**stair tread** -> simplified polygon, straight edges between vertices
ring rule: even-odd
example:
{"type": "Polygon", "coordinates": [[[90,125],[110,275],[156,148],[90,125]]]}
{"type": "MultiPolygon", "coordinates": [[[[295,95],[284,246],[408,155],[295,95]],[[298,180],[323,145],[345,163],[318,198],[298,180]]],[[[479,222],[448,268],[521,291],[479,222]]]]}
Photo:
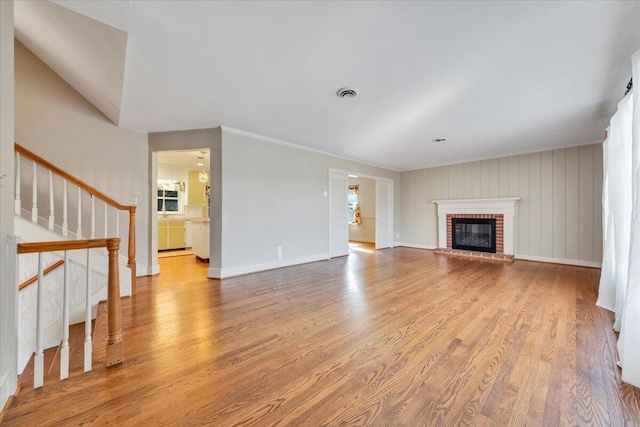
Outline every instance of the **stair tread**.
{"type": "MultiPolygon", "coordinates": [[[[106,301],[101,301],[98,306],[96,319],[92,321],[92,352],[93,357],[92,370],[105,365],[106,357],[106,347],[108,336],[107,313],[107,308],[106,301]]],[[[69,375],[84,371],[84,322],[69,326],[69,375]]],[[[44,364],[45,370],[44,377],[45,385],[49,382],[54,381],[59,379],[60,371],[60,365],[61,345],[47,349],[43,351],[45,358],[44,364]]],[[[33,389],[34,363],[34,356],[33,354],[20,377],[20,388],[29,389],[33,389]]]]}
{"type": "MultiPolygon", "coordinates": [[[[69,372],[71,373],[80,370],[84,370],[84,339],[85,331],[84,322],[72,325],[70,325],[69,330],[69,372]]],[[[58,346],[54,359],[49,367],[48,374],[58,376],[59,378],[60,368],[61,346],[58,346]]]]}
{"type": "Polygon", "coordinates": [[[107,301],[99,301],[96,318],[94,322],[93,339],[93,367],[104,366],[106,362],[106,348],[108,337],[107,310],[107,301]]]}
{"type": "MultiPolygon", "coordinates": [[[[19,380],[21,388],[33,388],[34,382],[34,361],[35,355],[32,355],[23,372],[20,376],[19,380]]],[[[58,347],[52,347],[43,351],[44,357],[45,377],[46,379],[48,367],[53,360],[58,347]]]]}

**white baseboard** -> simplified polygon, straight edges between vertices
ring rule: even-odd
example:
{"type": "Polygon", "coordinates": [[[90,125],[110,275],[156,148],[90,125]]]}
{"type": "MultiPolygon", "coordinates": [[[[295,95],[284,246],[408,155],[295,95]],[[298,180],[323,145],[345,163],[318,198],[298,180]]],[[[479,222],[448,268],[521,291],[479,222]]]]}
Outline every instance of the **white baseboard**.
{"type": "Polygon", "coordinates": [[[322,254],[317,254],[298,257],[255,264],[220,268],[208,268],[208,277],[211,278],[221,279],[248,274],[263,271],[313,262],[329,259],[329,253],[320,253],[322,254]]]}
{"type": "Polygon", "coordinates": [[[586,267],[597,268],[601,268],[602,264],[600,262],[579,260],[567,259],[548,257],[528,255],[522,254],[517,254],[513,256],[515,259],[531,261],[561,264],[580,266],[586,267]]]}
{"type": "Polygon", "coordinates": [[[138,278],[140,276],[151,276],[156,275],[160,273],[160,268],[159,264],[155,264],[151,266],[142,266],[138,265],[137,274],[138,278]]]}
{"type": "Polygon", "coordinates": [[[421,249],[432,250],[437,248],[436,246],[426,245],[414,244],[397,242],[394,244],[397,248],[398,246],[405,247],[421,249]]]}

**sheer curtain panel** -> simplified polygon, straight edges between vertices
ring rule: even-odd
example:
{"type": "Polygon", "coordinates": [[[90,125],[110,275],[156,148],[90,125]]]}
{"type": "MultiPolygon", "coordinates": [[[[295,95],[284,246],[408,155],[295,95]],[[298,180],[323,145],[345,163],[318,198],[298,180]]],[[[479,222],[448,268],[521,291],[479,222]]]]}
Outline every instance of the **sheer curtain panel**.
{"type": "MultiPolygon", "coordinates": [[[[639,88],[635,88],[619,103],[618,110],[611,120],[608,137],[604,144],[604,173],[603,204],[604,256],[597,305],[615,312],[614,329],[620,331],[618,349],[623,380],[640,388],[640,98],[639,88]]],[[[637,86],[640,81],[640,50],[632,56],[633,79],[637,86]]]]}

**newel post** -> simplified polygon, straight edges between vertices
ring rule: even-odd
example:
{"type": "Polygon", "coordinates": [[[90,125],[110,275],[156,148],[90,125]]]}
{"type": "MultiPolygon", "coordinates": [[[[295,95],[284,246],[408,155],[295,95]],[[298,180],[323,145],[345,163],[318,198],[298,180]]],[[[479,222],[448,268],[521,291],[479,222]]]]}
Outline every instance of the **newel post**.
{"type": "Polygon", "coordinates": [[[131,291],[132,295],[136,295],[136,241],[135,224],[135,220],[136,206],[129,206],[129,224],[128,247],[128,266],[131,271],[131,291]]]}
{"type": "Polygon", "coordinates": [[[108,320],[108,334],[106,362],[106,366],[111,366],[123,362],[123,356],[121,326],[121,311],[120,288],[118,257],[118,253],[120,242],[120,238],[111,238],[107,240],[107,246],[109,262],[108,263],[108,298],[107,302],[108,320]]]}

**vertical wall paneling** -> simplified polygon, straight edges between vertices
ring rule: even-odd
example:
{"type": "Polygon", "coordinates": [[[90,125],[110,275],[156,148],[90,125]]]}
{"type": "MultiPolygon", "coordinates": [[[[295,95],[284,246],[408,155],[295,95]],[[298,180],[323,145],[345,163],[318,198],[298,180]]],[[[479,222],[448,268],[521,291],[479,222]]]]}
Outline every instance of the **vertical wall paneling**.
{"type": "Polygon", "coordinates": [[[457,198],[461,199],[466,197],[465,196],[465,165],[461,164],[457,164],[459,165],[456,165],[456,171],[458,187],[457,192],[457,198]]]}
{"type": "Polygon", "coordinates": [[[530,249],[529,253],[532,255],[539,256],[541,255],[541,168],[541,157],[540,153],[534,153],[529,155],[530,159],[530,166],[529,170],[530,174],[530,179],[529,183],[530,187],[530,231],[530,249]]]}
{"type": "Polygon", "coordinates": [[[437,229],[437,205],[432,201],[438,198],[436,196],[435,175],[435,171],[434,167],[427,170],[428,174],[428,179],[429,185],[428,189],[429,197],[429,217],[430,227],[428,231],[428,245],[433,246],[438,246],[437,229]]]}
{"type": "Polygon", "coordinates": [[[518,156],[512,156],[508,158],[508,171],[509,175],[508,182],[508,192],[507,197],[519,197],[519,163],[518,156]]]}
{"type": "Polygon", "coordinates": [[[478,161],[475,162],[471,163],[471,166],[473,179],[472,183],[473,187],[473,198],[482,198],[482,163],[478,161]]]}
{"type": "Polygon", "coordinates": [[[565,168],[565,174],[566,190],[565,194],[566,210],[565,232],[566,240],[565,245],[566,259],[579,259],[579,148],[570,148],[566,149],[565,168]]]}
{"type": "Polygon", "coordinates": [[[603,149],[602,144],[596,144],[593,146],[594,150],[594,159],[593,163],[594,173],[594,193],[593,202],[594,224],[594,249],[593,251],[594,261],[601,262],[602,258],[603,248],[602,219],[602,197],[603,165],[603,149]]]}
{"type": "Polygon", "coordinates": [[[446,194],[442,194],[442,177],[441,168],[437,167],[438,168],[434,168],[435,177],[434,184],[435,188],[434,195],[436,199],[442,199],[446,198],[446,194]]]}
{"type": "Polygon", "coordinates": [[[499,159],[491,159],[489,163],[490,165],[490,197],[499,197],[500,189],[500,181],[499,183],[500,177],[500,164],[499,159]]]}
{"type": "Polygon", "coordinates": [[[487,198],[491,197],[490,188],[490,160],[481,161],[481,198],[487,198]]]}
{"type": "MultiPolygon", "coordinates": [[[[519,161],[518,156],[510,156],[508,162],[509,174],[508,197],[519,197],[519,161]]],[[[518,252],[519,242],[519,207],[520,203],[517,203],[516,206],[515,220],[514,233],[514,249],[516,253],[518,252]]]]}
{"type": "Polygon", "coordinates": [[[593,250],[594,242],[593,236],[594,232],[593,198],[594,196],[593,173],[594,162],[593,161],[593,145],[580,147],[579,152],[579,219],[579,234],[580,238],[579,243],[579,259],[594,260],[593,250]]]}
{"type": "Polygon", "coordinates": [[[499,159],[499,197],[507,197],[509,194],[509,158],[505,157],[499,159]]]}
{"type": "Polygon", "coordinates": [[[565,227],[566,217],[566,190],[565,167],[566,150],[562,149],[553,151],[553,190],[552,197],[553,211],[552,215],[553,221],[553,245],[552,256],[556,258],[566,258],[565,251],[566,231],[565,227]]]}
{"type": "Polygon", "coordinates": [[[555,231],[553,228],[553,155],[552,151],[545,151],[540,156],[541,162],[540,166],[541,174],[540,182],[541,187],[540,196],[540,236],[540,252],[543,257],[552,257],[553,253],[553,235],[555,231]]]}
{"type": "Polygon", "coordinates": [[[405,242],[409,242],[408,236],[412,233],[410,224],[408,222],[410,219],[410,199],[416,195],[413,194],[413,189],[410,184],[410,180],[411,178],[410,173],[404,173],[400,175],[400,209],[402,213],[400,224],[400,238],[405,242]]]}
{"type": "Polygon", "coordinates": [[[449,199],[449,171],[448,173],[449,167],[447,166],[442,166],[444,167],[440,167],[441,183],[442,187],[441,188],[441,198],[445,199],[449,199]]]}
{"type": "Polygon", "coordinates": [[[451,199],[505,197],[521,197],[517,205],[514,235],[516,254],[549,258],[600,262],[602,253],[602,217],[601,213],[602,181],[602,144],[594,144],[586,146],[549,151],[419,170],[401,173],[401,231],[400,242],[435,247],[439,246],[437,229],[438,225],[437,206],[431,201],[439,199],[451,199]]]}
{"type": "Polygon", "coordinates": [[[408,234],[405,238],[405,241],[408,241],[412,243],[418,243],[416,233],[412,230],[417,230],[418,222],[416,215],[416,208],[417,196],[419,193],[417,187],[417,182],[416,177],[419,171],[411,171],[408,178],[408,184],[411,190],[409,194],[410,198],[406,207],[408,216],[407,220],[408,228],[408,234]]]}
{"type": "Polygon", "coordinates": [[[457,199],[462,197],[458,197],[457,191],[458,187],[457,182],[457,173],[456,175],[457,170],[455,165],[448,166],[448,180],[449,184],[448,199],[457,199]]]}
{"type": "Polygon", "coordinates": [[[428,197],[428,186],[427,173],[424,169],[417,172],[416,182],[417,180],[417,188],[416,195],[417,199],[416,210],[416,215],[417,227],[416,232],[418,239],[418,243],[421,245],[428,245],[427,231],[430,227],[428,215],[428,207],[430,200],[428,197]]]}
{"type": "Polygon", "coordinates": [[[466,163],[463,165],[464,177],[464,198],[472,198],[477,197],[474,190],[475,186],[473,172],[473,163],[466,163]]]}
{"type": "Polygon", "coordinates": [[[530,187],[529,170],[529,155],[519,155],[519,196],[521,199],[518,203],[519,228],[518,241],[519,246],[516,253],[529,254],[530,252],[530,206],[529,191],[530,187]]]}

